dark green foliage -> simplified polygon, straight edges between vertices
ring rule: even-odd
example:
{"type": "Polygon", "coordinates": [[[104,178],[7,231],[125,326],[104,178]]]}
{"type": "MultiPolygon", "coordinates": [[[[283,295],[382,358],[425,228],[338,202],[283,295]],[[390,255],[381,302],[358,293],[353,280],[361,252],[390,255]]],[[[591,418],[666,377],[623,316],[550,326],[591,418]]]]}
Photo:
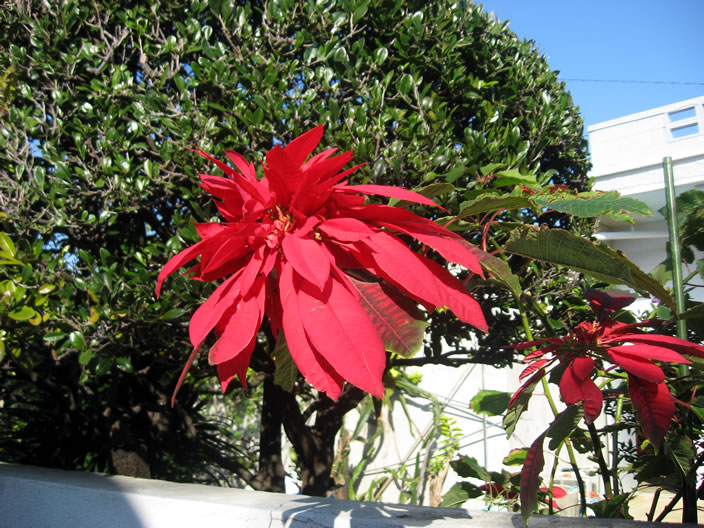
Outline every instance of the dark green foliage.
{"type": "MultiPolygon", "coordinates": [[[[156,274],[170,256],[197,238],[191,222],[210,220],[216,210],[198,189],[198,173],[215,170],[186,148],[195,145],[217,156],[226,148],[244,152],[253,160],[257,154],[322,122],[326,125],[325,145],[355,149],[358,162],[366,162],[357,179],[412,188],[435,182],[455,185],[437,198],[455,215],[474,190],[488,188],[502,170],[584,190],[588,163],[581,119],[568,93],[531,42],[522,42],[470,3],[364,0],[236,2],[232,1],[113,2],[5,2],[0,13],[0,163],[0,227],[19,248],[24,267],[3,263],[2,278],[31,289],[52,284],[51,297],[37,304],[36,298],[15,299],[0,311],[6,353],[1,365],[0,459],[116,471],[112,453],[121,450],[138,453],[155,476],[184,479],[210,471],[210,480],[223,481],[213,472],[237,470],[221,458],[234,457],[248,470],[254,461],[238,455],[233,443],[242,439],[223,432],[195,435],[194,429],[212,427],[202,408],[212,389],[210,366],[198,361],[173,411],[166,402],[190,348],[186,327],[189,316],[213,286],[172,279],[160,301],[153,294],[156,274]],[[28,303],[42,317],[34,324],[8,315],[28,303]],[[215,446],[225,457],[211,457],[215,446]]],[[[467,328],[445,314],[435,314],[428,356],[437,361],[442,335],[457,348],[467,328]]],[[[261,372],[250,381],[255,386],[273,373],[266,335],[252,365],[261,372]]],[[[511,358],[485,346],[481,360],[498,363],[511,358]]],[[[503,306],[507,293],[487,291],[486,305],[503,306]]],[[[510,339],[513,327],[503,324],[496,343],[510,339]]],[[[541,223],[557,222],[560,215],[541,216],[541,223]]],[[[500,323],[502,315],[486,312],[491,322],[500,323]]]]}

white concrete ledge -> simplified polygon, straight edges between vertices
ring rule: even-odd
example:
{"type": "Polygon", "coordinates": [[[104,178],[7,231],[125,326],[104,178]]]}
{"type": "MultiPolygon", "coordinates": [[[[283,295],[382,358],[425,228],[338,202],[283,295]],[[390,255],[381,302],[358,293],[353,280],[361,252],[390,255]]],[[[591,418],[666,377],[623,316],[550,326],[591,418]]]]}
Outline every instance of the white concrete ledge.
{"type": "MultiPolygon", "coordinates": [[[[362,528],[441,527],[519,528],[524,525],[518,514],[409,506],[381,503],[357,502],[270,493],[77,472],[0,463],[0,527],[25,528],[180,528],[218,527],[269,528],[362,528]]],[[[530,522],[531,528],[554,527],[632,528],[651,525],[647,523],[612,520],[589,520],[561,517],[534,516],[530,522]]]]}

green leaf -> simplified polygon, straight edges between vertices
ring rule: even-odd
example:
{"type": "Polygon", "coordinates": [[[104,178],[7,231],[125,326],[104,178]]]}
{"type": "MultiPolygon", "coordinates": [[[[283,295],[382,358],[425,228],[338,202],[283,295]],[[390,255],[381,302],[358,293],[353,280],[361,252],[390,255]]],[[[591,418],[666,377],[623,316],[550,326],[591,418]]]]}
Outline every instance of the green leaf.
{"type": "Polygon", "coordinates": [[[509,169],[511,170],[500,171],[496,173],[496,178],[493,182],[495,186],[500,187],[524,184],[524,185],[537,184],[537,179],[535,175],[531,174],[521,174],[518,169],[509,169]]]}
{"type": "Polygon", "coordinates": [[[548,445],[549,449],[554,451],[577,427],[583,416],[583,407],[580,405],[571,405],[561,412],[554,420],[545,434],[551,440],[548,445]]]}
{"type": "Polygon", "coordinates": [[[117,357],[115,361],[117,368],[127,373],[132,373],[134,370],[133,366],[131,362],[131,358],[128,356],[123,356],[121,357],[117,357]]]}
{"type": "Polygon", "coordinates": [[[674,301],[666,289],[653,278],[638,268],[634,263],[615,251],[607,247],[572,234],[564,230],[544,227],[539,228],[526,225],[513,230],[505,246],[506,251],[553,264],[562,265],[609,283],[625,285],[641,293],[650,293],[674,310],[674,301]]]}
{"type": "MultiPolygon", "coordinates": [[[[424,187],[412,189],[415,192],[428,198],[432,198],[446,194],[455,190],[454,185],[443,182],[439,182],[437,183],[433,183],[424,187]]],[[[399,207],[407,207],[412,204],[412,202],[396,199],[391,199],[388,204],[399,207]]]]}
{"type": "Polygon", "coordinates": [[[628,502],[631,497],[630,493],[615,495],[612,499],[608,500],[606,499],[601,501],[590,503],[586,505],[594,511],[595,517],[600,518],[621,518],[621,512],[623,512],[626,519],[634,519],[628,512],[628,502]]]}
{"type": "Polygon", "coordinates": [[[463,478],[475,478],[486,482],[490,482],[493,480],[488,471],[479,464],[475,458],[462,455],[460,455],[460,458],[451,462],[450,465],[459,476],[463,478]]]}
{"type": "Polygon", "coordinates": [[[697,303],[696,305],[678,315],[680,319],[704,319],[704,303],[697,303]]]}
{"type": "Polygon", "coordinates": [[[399,90],[403,95],[407,95],[410,91],[414,84],[413,77],[409,74],[403,74],[397,84],[399,90]]]}
{"type": "Polygon", "coordinates": [[[518,276],[513,273],[509,265],[501,259],[481,250],[472,244],[467,243],[465,247],[477,257],[483,269],[491,274],[492,278],[506,287],[518,298],[522,295],[522,288],[518,276]]]}
{"type": "Polygon", "coordinates": [[[14,258],[16,254],[16,249],[14,244],[10,237],[4,232],[0,232],[0,255],[6,258],[14,258]]]}
{"type": "Polygon", "coordinates": [[[172,320],[181,318],[184,314],[186,312],[182,309],[178,308],[173,308],[164,313],[161,317],[161,319],[166,320],[172,320]]]}
{"type": "Polygon", "coordinates": [[[645,203],[630,197],[622,197],[615,190],[603,193],[581,193],[574,197],[555,200],[536,199],[541,206],[572,215],[578,217],[597,217],[601,215],[614,216],[618,219],[630,219],[630,214],[637,214],[643,216],[650,216],[654,214],[651,208],[645,203]]]}
{"type": "Polygon", "coordinates": [[[518,421],[523,412],[527,409],[530,399],[535,388],[540,381],[544,372],[541,375],[539,370],[532,376],[520,390],[513,403],[506,413],[503,420],[503,424],[507,437],[510,438],[514,431],[518,421]]]}
{"type": "Polygon", "coordinates": [[[443,497],[440,507],[454,507],[459,508],[469,499],[480,497],[483,493],[477,486],[469,482],[459,482],[454,485],[443,497]]]}
{"type": "Polygon", "coordinates": [[[87,349],[80,354],[79,355],[78,359],[80,364],[85,366],[86,365],[91,361],[94,356],[93,350],[87,349]]]}
{"type": "Polygon", "coordinates": [[[367,12],[368,8],[368,2],[365,2],[364,4],[360,6],[356,9],[355,10],[353,14],[353,23],[356,23],[355,24],[364,17],[367,12]]]}
{"type": "Polygon", "coordinates": [[[298,375],[298,370],[290,354],[283,334],[280,333],[278,342],[272,354],[275,360],[275,366],[274,383],[283,389],[288,392],[292,392],[294,388],[298,375]]]}
{"type": "Polygon", "coordinates": [[[50,332],[45,335],[43,339],[47,342],[50,343],[55,343],[64,339],[67,335],[66,333],[62,332],[50,332]]]}
{"type": "Polygon", "coordinates": [[[467,201],[462,203],[460,207],[460,212],[456,218],[460,219],[470,216],[503,210],[530,208],[534,207],[534,203],[531,199],[521,196],[514,196],[506,195],[502,196],[496,195],[484,196],[476,200],[467,201]]]}
{"type": "Polygon", "coordinates": [[[77,331],[72,331],[68,336],[69,341],[73,347],[80,350],[85,346],[84,338],[81,332],[77,331]]]}
{"type": "Polygon", "coordinates": [[[112,365],[112,358],[104,358],[99,360],[95,368],[94,372],[96,376],[101,376],[107,373],[112,365]]]}
{"type": "Polygon", "coordinates": [[[36,313],[34,309],[28,306],[24,305],[19,308],[9,312],[8,315],[11,319],[18,321],[25,321],[31,319],[35,317],[36,313]]]}
{"type": "Polygon", "coordinates": [[[499,416],[505,412],[509,401],[511,397],[511,393],[492,390],[482,390],[470,400],[470,408],[477,414],[485,414],[489,416],[499,416]]]}
{"type": "Polygon", "coordinates": [[[527,454],[528,450],[525,448],[521,449],[512,449],[506,457],[502,461],[503,465],[511,466],[516,465],[520,465],[524,464],[527,454]]]}
{"type": "Polygon", "coordinates": [[[377,65],[381,65],[385,61],[388,56],[388,49],[384,47],[380,47],[375,51],[374,55],[374,59],[377,65]]]}
{"type": "Polygon", "coordinates": [[[668,444],[670,457],[674,460],[681,472],[682,476],[692,483],[695,475],[692,471],[697,453],[692,441],[689,437],[672,434],[665,437],[665,443],[668,444]]]}

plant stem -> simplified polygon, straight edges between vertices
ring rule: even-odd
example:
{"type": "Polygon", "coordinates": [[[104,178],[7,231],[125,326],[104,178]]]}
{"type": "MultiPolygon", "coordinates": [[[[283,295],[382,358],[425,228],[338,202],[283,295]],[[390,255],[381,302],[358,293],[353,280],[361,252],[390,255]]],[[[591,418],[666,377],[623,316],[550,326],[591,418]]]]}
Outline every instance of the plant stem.
{"type": "MultiPolygon", "coordinates": [[[[587,505],[585,487],[577,462],[575,453],[573,447],[569,438],[565,438],[564,443],[567,449],[569,460],[577,481],[580,494],[580,515],[586,517],[586,509],[587,505]]],[[[516,303],[520,312],[522,324],[524,330],[528,341],[534,340],[529,321],[523,303],[516,297],[516,303]]],[[[556,405],[550,391],[547,379],[544,376],[541,380],[543,389],[552,413],[556,417],[559,413],[556,405]]]]}
{"type": "Polygon", "coordinates": [[[647,522],[652,522],[659,499],[661,493],[663,488],[658,488],[654,494],[653,500],[651,504],[651,507],[648,513],[647,518],[647,522]]]}
{"type": "MultiPolygon", "coordinates": [[[[586,509],[587,505],[585,487],[577,462],[575,453],[573,447],[569,438],[565,438],[564,443],[567,449],[569,460],[577,481],[580,494],[580,516],[586,516],[586,509]]],[[[547,379],[544,376],[541,381],[544,392],[552,412],[555,417],[559,414],[555,403],[550,391],[547,379]]]]}
{"type": "Polygon", "coordinates": [[[610,473],[601,449],[601,443],[596,428],[593,423],[589,423],[587,426],[593,446],[593,450],[598,463],[604,485],[604,495],[607,500],[611,500],[613,497],[613,492],[610,477],[610,473]]]}
{"type": "MultiPolygon", "coordinates": [[[[619,492],[618,467],[619,460],[618,447],[618,430],[614,430],[612,434],[612,465],[613,491],[616,496],[619,492]]],[[[621,422],[622,411],[623,407],[624,396],[622,394],[618,396],[615,415],[614,416],[614,423],[617,424],[621,422]]]]}

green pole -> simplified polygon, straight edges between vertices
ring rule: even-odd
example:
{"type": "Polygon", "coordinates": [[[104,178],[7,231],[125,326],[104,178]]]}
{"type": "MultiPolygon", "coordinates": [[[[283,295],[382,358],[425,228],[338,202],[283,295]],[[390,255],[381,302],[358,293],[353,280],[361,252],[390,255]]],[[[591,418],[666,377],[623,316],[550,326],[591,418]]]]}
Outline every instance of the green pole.
{"type": "MultiPolygon", "coordinates": [[[[665,181],[667,216],[671,254],[673,282],[677,315],[684,311],[684,296],[682,280],[680,244],[678,235],[677,216],[674,185],[674,177],[671,157],[664,157],[663,166],[665,181]]],[[[697,524],[698,520],[697,505],[697,490],[695,485],[687,481],[686,475],[682,475],[681,489],[683,501],[683,507],[682,522],[697,524]]],[[[686,320],[677,318],[677,336],[683,339],[687,338],[686,320]]],[[[679,375],[683,377],[689,375],[689,368],[685,365],[679,365],[678,369],[679,375]]]]}
{"type": "MultiPolygon", "coordinates": [[[[673,288],[677,312],[677,316],[684,311],[685,306],[681,267],[681,252],[677,221],[677,213],[675,197],[674,175],[672,165],[672,158],[668,156],[663,159],[663,168],[664,172],[667,216],[671,256],[673,288]]],[[[687,333],[686,320],[677,318],[677,336],[683,339],[687,339],[687,333]]],[[[680,365],[680,375],[688,375],[688,370],[685,365],[680,365]]]]}

